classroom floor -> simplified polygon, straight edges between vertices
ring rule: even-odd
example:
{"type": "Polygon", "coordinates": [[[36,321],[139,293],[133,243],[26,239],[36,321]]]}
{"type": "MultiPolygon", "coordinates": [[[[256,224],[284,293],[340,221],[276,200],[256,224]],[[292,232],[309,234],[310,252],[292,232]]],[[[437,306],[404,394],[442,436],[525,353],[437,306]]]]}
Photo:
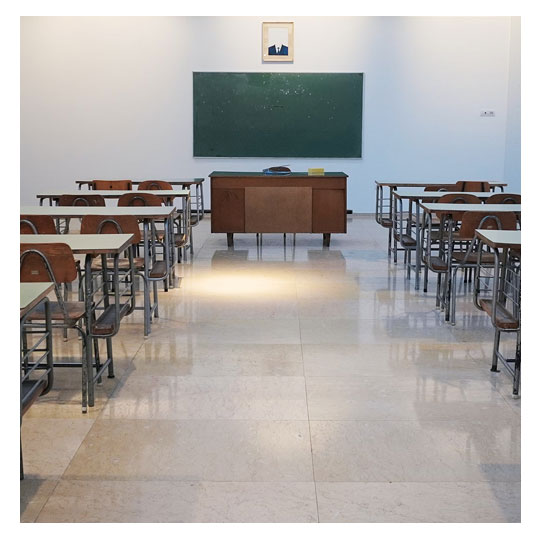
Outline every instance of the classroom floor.
{"type": "MultiPolygon", "coordinates": [[[[195,254],[192,265],[179,266],[180,286],[160,295],[160,317],[147,340],[143,339],[141,311],[126,319],[114,343],[117,377],[98,388],[96,407],[84,416],[80,410],[80,369],[55,369],[55,390],[32,407],[23,420],[22,437],[26,477],[21,483],[21,521],[66,522],[511,522],[520,521],[520,401],[512,399],[510,375],[490,372],[493,331],[488,317],[474,307],[471,296],[458,300],[456,327],[449,326],[435,307],[433,278],[428,295],[414,290],[414,283],[405,279],[404,265],[387,262],[386,232],[368,215],[349,218],[348,235],[333,235],[330,250],[323,250],[320,235],[297,235],[295,247],[290,236],[264,235],[262,250],[257,249],[255,235],[236,235],[234,251],[227,250],[225,235],[211,235],[209,217],[195,229],[195,254]]],[[[71,334],[68,343],[55,339],[57,357],[79,356],[80,342],[71,334]]]]}

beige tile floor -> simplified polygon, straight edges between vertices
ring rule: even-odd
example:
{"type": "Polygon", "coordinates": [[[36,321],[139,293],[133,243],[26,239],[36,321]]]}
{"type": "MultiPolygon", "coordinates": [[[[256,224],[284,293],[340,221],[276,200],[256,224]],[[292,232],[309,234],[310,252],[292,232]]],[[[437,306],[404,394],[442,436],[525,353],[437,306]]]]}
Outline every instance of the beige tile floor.
{"type": "MultiPolygon", "coordinates": [[[[348,235],[335,235],[329,250],[323,250],[320,236],[297,235],[296,244],[280,235],[264,235],[262,250],[257,249],[254,235],[237,235],[234,251],[227,250],[225,235],[210,235],[208,218],[195,229],[196,252],[192,264],[178,265],[179,287],[160,295],[160,315],[148,340],[143,339],[141,313],[128,317],[114,342],[117,378],[105,380],[97,392],[96,407],[85,416],[80,413],[79,370],[56,369],[55,389],[33,407],[24,419],[22,430],[26,478],[21,484],[21,521],[66,522],[510,522],[520,521],[520,401],[512,399],[509,375],[489,372],[493,331],[487,317],[475,309],[470,298],[459,298],[456,327],[448,326],[435,308],[433,282],[427,294],[415,292],[401,265],[387,262],[385,233],[370,216],[350,218],[348,235]]],[[[66,342],[55,339],[57,357],[78,356],[80,344],[74,335],[66,342]]]]}

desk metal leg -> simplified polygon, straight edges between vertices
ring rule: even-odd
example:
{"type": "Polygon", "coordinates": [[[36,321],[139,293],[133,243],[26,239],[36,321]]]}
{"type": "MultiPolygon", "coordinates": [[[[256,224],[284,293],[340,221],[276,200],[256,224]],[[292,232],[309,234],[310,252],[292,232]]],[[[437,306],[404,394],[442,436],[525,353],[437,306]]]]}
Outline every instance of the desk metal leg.
{"type": "MultiPolygon", "coordinates": [[[[415,201],[416,207],[416,250],[415,283],[415,290],[419,290],[420,284],[421,255],[421,233],[420,210],[420,205],[418,200],[415,201]]],[[[413,204],[412,200],[410,204],[413,204]]]]}
{"type": "Polygon", "coordinates": [[[148,279],[150,272],[150,256],[149,249],[150,251],[149,240],[149,225],[148,220],[145,219],[143,223],[144,260],[144,277],[145,275],[144,284],[144,336],[147,337],[150,332],[150,294],[149,287],[150,283],[148,279]]]}
{"type": "Polygon", "coordinates": [[[93,366],[92,347],[90,335],[90,331],[92,322],[92,274],[91,265],[92,257],[88,254],[85,258],[85,308],[86,330],[84,334],[84,347],[85,353],[82,362],[82,409],[83,413],[87,413],[87,406],[94,407],[94,391],[93,384],[89,384],[93,371],[93,366]]]}
{"type": "Polygon", "coordinates": [[[200,219],[202,220],[204,217],[204,192],[202,184],[199,186],[198,186],[200,189],[200,219]]]}
{"type": "Polygon", "coordinates": [[[227,233],[227,243],[228,247],[233,247],[234,245],[234,237],[233,233],[227,233]]]}

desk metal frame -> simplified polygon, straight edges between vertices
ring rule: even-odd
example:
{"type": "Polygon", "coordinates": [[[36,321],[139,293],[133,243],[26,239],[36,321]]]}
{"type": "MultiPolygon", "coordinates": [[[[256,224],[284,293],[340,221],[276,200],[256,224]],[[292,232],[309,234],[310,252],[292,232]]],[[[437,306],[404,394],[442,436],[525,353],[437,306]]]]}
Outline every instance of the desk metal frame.
{"type": "MultiPolygon", "coordinates": [[[[415,249],[415,290],[419,290],[420,284],[420,275],[422,267],[422,235],[420,229],[424,227],[424,217],[420,212],[419,202],[428,199],[438,199],[444,195],[451,194],[457,194],[461,195],[470,194],[474,195],[481,199],[487,199],[493,194],[490,192],[427,192],[420,188],[405,188],[394,190],[392,199],[394,208],[393,213],[392,228],[394,232],[394,237],[402,238],[403,233],[413,236],[413,228],[416,241],[416,247],[412,248],[402,247],[409,250],[415,249]],[[408,201],[408,208],[404,213],[403,204],[404,199],[408,201]],[[404,229],[403,223],[407,219],[407,225],[404,229]],[[399,226],[399,233],[397,229],[399,226]]],[[[407,277],[410,277],[410,272],[411,264],[409,255],[409,262],[407,266],[407,277]]],[[[394,262],[396,262],[397,251],[394,251],[394,262]]],[[[424,287],[424,292],[427,292],[426,287],[424,287]]]]}
{"type": "MultiPolygon", "coordinates": [[[[180,190],[141,190],[137,191],[123,190],[92,190],[92,193],[100,195],[107,199],[118,199],[125,194],[151,194],[160,197],[163,201],[165,206],[173,206],[175,198],[181,198],[181,209],[178,213],[180,219],[178,222],[178,234],[184,234],[189,241],[178,250],[183,249],[183,256],[186,260],[186,250],[188,246],[193,254],[192,238],[191,201],[191,193],[188,187],[180,190]]],[[[42,192],[36,196],[39,200],[39,205],[42,206],[45,200],[49,200],[49,206],[57,205],[61,195],[65,194],[77,196],[78,192],[73,192],[69,193],[58,191],[42,192]]],[[[171,227],[170,244],[171,253],[174,253],[174,232],[171,227]]],[[[174,258],[170,257],[171,267],[174,265],[174,258]]],[[[57,220],[57,230],[60,232],[59,220],[57,220]]],[[[171,279],[170,286],[174,286],[171,279]]],[[[177,220],[173,220],[171,226],[177,220]]],[[[174,267],[170,270],[174,273],[174,267]]]]}
{"type": "MultiPolygon", "coordinates": [[[[53,346],[50,304],[47,296],[53,289],[54,283],[21,283],[20,330],[21,371],[20,390],[20,422],[22,426],[23,414],[26,396],[32,401],[32,394],[36,392],[40,386],[44,385],[44,389],[40,392],[40,396],[47,394],[52,387],[54,379],[53,366],[53,346]],[[45,323],[39,326],[27,321],[29,314],[42,304],[44,305],[45,323]],[[27,347],[27,333],[39,336],[31,347],[27,347]],[[31,380],[31,375],[39,371],[43,373],[38,377],[31,380]],[[25,383],[31,383],[30,387],[25,390],[25,383]],[[40,354],[39,358],[34,359],[34,354],[40,354]]],[[[22,447],[22,438],[21,436],[20,453],[20,479],[24,479],[24,471],[22,447]]]]}
{"type": "Polygon", "coordinates": [[[21,243],[43,244],[59,242],[65,243],[72,249],[73,254],[85,254],[84,291],[85,315],[84,319],[85,329],[78,329],[84,344],[84,357],[82,363],[66,362],[55,364],[55,367],[82,367],[82,409],[84,414],[88,407],[94,407],[95,384],[101,382],[101,376],[107,368],[110,378],[114,378],[113,363],[112,338],[119,331],[121,319],[132,312],[135,307],[134,274],[133,260],[130,256],[130,272],[131,276],[129,298],[128,302],[120,303],[126,292],[120,288],[118,261],[120,254],[131,248],[132,234],[108,235],[76,235],[20,235],[21,243]],[[96,372],[93,376],[94,358],[92,351],[92,342],[97,339],[106,339],[107,351],[107,360],[101,364],[98,349],[95,355],[95,364],[96,372]],[[102,285],[98,288],[93,277],[91,265],[94,256],[102,256],[102,285]],[[95,332],[101,319],[110,318],[111,312],[114,319],[113,330],[109,333],[95,332]],[[108,256],[112,256],[112,269],[107,267],[108,256]],[[101,288],[102,298],[96,302],[95,297],[101,288]],[[114,298],[114,303],[111,303],[111,294],[114,298]],[[103,312],[96,318],[98,311],[103,312]]]}
{"type": "Polygon", "coordinates": [[[143,243],[144,247],[145,277],[149,283],[153,283],[154,293],[154,304],[151,306],[149,291],[145,295],[144,308],[145,312],[144,325],[144,334],[146,338],[151,333],[151,322],[152,316],[158,317],[158,305],[157,282],[169,280],[169,285],[173,288],[175,267],[170,254],[170,246],[172,242],[172,228],[171,223],[174,216],[175,208],[170,206],[158,207],[144,207],[140,206],[128,207],[60,207],[56,206],[44,207],[37,206],[33,207],[21,207],[20,214],[35,215],[49,215],[55,218],[80,218],[86,215],[97,215],[101,216],[116,215],[131,215],[143,222],[143,243]],[[166,263],[167,271],[164,277],[154,278],[150,276],[151,267],[150,262],[155,262],[156,257],[154,237],[150,233],[151,226],[158,220],[164,220],[164,237],[170,239],[169,242],[164,242],[164,259],[166,263]]]}
{"type": "MultiPolygon", "coordinates": [[[[394,208],[394,203],[393,199],[394,193],[398,188],[422,188],[427,186],[440,184],[441,186],[448,185],[452,181],[431,181],[427,182],[401,181],[375,181],[376,191],[375,220],[383,227],[388,228],[388,223],[394,223],[394,218],[393,214],[394,208]]],[[[401,249],[397,247],[397,239],[394,239],[394,245],[392,248],[392,235],[394,231],[389,231],[388,258],[394,251],[394,261],[396,263],[397,251],[401,249]]],[[[502,182],[490,182],[490,190],[500,189],[502,193],[507,184],[502,182]]],[[[437,192],[427,192],[431,194],[437,192]]]]}
{"type": "MultiPolygon", "coordinates": [[[[431,245],[432,223],[433,216],[436,212],[441,214],[441,222],[440,227],[441,233],[441,239],[439,245],[440,255],[441,259],[446,258],[447,266],[444,283],[442,288],[438,293],[438,300],[440,300],[440,307],[445,310],[445,320],[450,322],[451,314],[452,270],[452,257],[453,231],[455,223],[461,219],[463,213],[471,211],[478,212],[483,212],[487,214],[503,212],[513,212],[517,214],[521,213],[521,205],[517,204],[492,204],[488,205],[480,204],[425,203],[419,202],[418,206],[422,208],[426,216],[427,216],[427,243],[424,243],[424,233],[426,227],[422,227],[421,232],[421,246],[425,246],[428,251],[431,245]],[[443,231],[447,232],[447,238],[442,236],[443,231]]],[[[426,252],[426,256],[429,256],[430,252],[426,252]]]]}

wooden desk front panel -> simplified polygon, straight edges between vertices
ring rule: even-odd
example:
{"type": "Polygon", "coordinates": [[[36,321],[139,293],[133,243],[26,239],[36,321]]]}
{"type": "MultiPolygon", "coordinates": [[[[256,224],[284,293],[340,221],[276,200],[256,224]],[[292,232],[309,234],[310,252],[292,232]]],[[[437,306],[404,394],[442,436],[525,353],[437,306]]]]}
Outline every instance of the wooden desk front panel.
{"type": "Polygon", "coordinates": [[[258,233],[286,232],[293,233],[346,233],[346,177],[249,177],[211,177],[211,231],[217,233],[232,233],[239,232],[258,233]]]}
{"type": "Polygon", "coordinates": [[[291,233],[302,232],[312,232],[312,189],[308,187],[273,186],[275,187],[245,187],[245,226],[246,232],[265,233],[274,233],[287,232],[291,233]]]}

